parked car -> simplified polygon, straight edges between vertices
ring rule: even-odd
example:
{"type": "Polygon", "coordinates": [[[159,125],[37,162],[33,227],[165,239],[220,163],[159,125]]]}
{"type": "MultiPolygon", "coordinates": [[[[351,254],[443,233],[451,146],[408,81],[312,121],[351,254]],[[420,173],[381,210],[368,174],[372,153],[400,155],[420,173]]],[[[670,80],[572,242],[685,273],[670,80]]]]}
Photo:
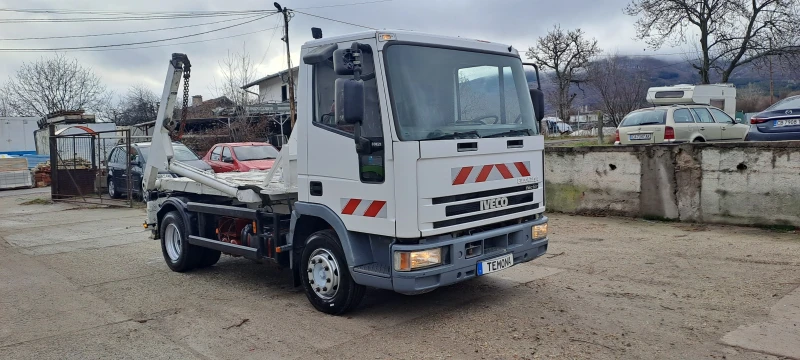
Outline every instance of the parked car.
{"type": "Polygon", "coordinates": [[[751,127],[750,131],[747,135],[746,140],[751,141],[771,141],[794,140],[800,140],[800,95],[786,98],[774,104],[763,111],[753,116],[750,120],[751,127]]]}
{"type": "Polygon", "coordinates": [[[749,125],[738,123],[726,113],[716,107],[705,105],[669,105],[637,110],[625,116],[618,127],[616,133],[615,145],[622,145],[719,141],[743,141],[749,129],[749,125]]]}
{"type": "Polygon", "coordinates": [[[271,169],[279,153],[277,149],[268,143],[258,142],[248,142],[246,143],[223,143],[217,144],[204,156],[203,161],[209,164],[215,172],[229,172],[236,171],[240,172],[259,171],[263,171],[271,169]]]}
{"type": "MultiPolygon", "coordinates": [[[[108,191],[109,196],[113,198],[118,198],[127,193],[128,177],[128,173],[126,167],[130,158],[131,191],[133,195],[141,196],[142,188],[143,168],[146,163],[151,143],[146,142],[131,144],[131,153],[126,155],[126,146],[122,145],[116,146],[110,153],[106,163],[108,171],[107,179],[108,191]]],[[[213,171],[211,167],[199,158],[199,156],[186,146],[180,143],[173,143],[174,159],[194,167],[207,171],[213,171]]],[[[178,175],[168,172],[159,172],[158,177],[178,177],[178,175]]]]}

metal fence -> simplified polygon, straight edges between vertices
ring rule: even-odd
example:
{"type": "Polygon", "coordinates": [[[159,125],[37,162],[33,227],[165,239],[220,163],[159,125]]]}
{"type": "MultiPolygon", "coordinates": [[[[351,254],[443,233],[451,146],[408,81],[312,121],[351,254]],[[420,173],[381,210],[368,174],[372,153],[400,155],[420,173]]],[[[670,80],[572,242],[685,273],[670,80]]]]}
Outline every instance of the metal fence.
{"type": "Polygon", "coordinates": [[[123,162],[117,164],[120,168],[115,171],[121,171],[126,175],[114,180],[118,182],[122,179],[127,182],[124,187],[125,191],[120,198],[115,199],[109,196],[108,189],[110,179],[107,159],[115,147],[124,147],[126,155],[131,153],[131,142],[130,131],[126,129],[100,132],[88,131],[84,133],[64,135],[56,135],[54,127],[50,127],[50,145],[51,183],[51,197],[55,201],[77,202],[90,204],[120,206],[131,207],[134,199],[131,183],[131,161],[130,156],[121,157],[123,162]]]}

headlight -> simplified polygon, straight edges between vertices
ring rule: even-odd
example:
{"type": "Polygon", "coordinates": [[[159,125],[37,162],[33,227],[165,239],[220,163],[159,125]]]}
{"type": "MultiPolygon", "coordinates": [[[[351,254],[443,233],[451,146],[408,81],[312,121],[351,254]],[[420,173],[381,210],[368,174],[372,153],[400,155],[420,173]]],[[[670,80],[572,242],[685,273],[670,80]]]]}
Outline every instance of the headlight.
{"type": "Polygon", "coordinates": [[[534,225],[532,228],[532,237],[534,240],[541,239],[547,237],[548,229],[548,223],[543,223],[545,224],[534,225]]]}
{"type": "Polygon", "coordinates": [[[394,269],[397,271],[409,271],[417,269],[435,266],[442,264],[442,248],[436,248],[420,251],[407,252],[401,251],[394,251],[394,269]]]}

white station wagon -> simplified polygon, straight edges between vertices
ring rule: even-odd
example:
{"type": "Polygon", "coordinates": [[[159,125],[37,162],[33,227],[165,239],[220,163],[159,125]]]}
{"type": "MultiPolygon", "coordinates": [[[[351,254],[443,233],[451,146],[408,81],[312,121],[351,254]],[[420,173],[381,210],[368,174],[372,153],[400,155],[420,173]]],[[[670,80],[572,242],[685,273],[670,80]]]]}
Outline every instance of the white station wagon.
{"type": "Polygon", "coordinates": [[[749,130],[749,125],[738,123],[726,113],[716,107],[705,105],[671,105],[640,109],[630,113],[622,120],[616,131],[615,145],[625,145],[694,142],[721,141],[743,141],[749,130]]]}

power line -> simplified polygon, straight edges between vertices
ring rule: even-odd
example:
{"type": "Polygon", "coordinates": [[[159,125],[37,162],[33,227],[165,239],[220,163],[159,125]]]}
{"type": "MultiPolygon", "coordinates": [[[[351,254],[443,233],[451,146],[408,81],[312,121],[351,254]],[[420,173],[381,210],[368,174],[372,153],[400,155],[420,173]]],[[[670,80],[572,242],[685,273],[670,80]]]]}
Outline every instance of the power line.
{"type": "MultiPolygon", "coordinates": [[[[374,4],[377,3],[390,2],[394,0],[377,0],[375,1],[370,1],[355,3],[339,4],[310,7],[297,8],[300,9],[304,10],[311,9],[319,9],[323,8],[340,7],[358,5],[374,4]]],[[[295,9],[290,9],[293,10],[295,9]]]]}
{"type": "Polygon", "coordinates": [[[4,19],[0,19],[0,23],[63,23],[86,22],[133,21],[167,20],[180,19],[188,19],[210,17],[235,16],[250,15],[267,14],[271,15],[276,13],[276,11],[257,11],[253,12],[236,12],[214,13],[191,13],[170,15],[168,14],[159,14],[128,16],[108,17],[110,16],[79,18],[58,18],[52,19],[40,18],[28,19],[22,18],[4,19]]]}
{"type": "Polygon", "coordinates": [[[278,16],[276,23],[275,29],[273,32],[267,47],[262,58],[259,63],[256,67],[257,68],[263,63],[271,46],[271,44],[275,37],[276,32],[277,34],[277,28],[282,27],[277,24],[280,23],[280,19],[278,16]]]}
{"type": "Polygon", "coordinates": [[[59,9],[20,9],[0,8],[0,12],[32,13],[37,14],[52,14],[61,15],[82,14],[127,15],[146,15],[159,14],[172,15],[195,14],[214,14],[237,13],[243,13],[264,11],[263,9],[243,10],[226,10],[222,11],[216,10],[200,10],[178,11],[124,11],[102,10],[81,10],[59,9]]]}
{"type": "Polygon", "coordinates": [[[110,33],[97,34],[75,35],[58,36],[48,37],[38,37],[16,38],[6,38],[4,39],[0,38],[0,41],[12,41],[35,40],[63,39],[68,38],[77,38],[94,37],[118,35],[138,33],[156,32],[161,31],[203,26],[216,24],[253,18],[259,15],[254,15],[252,16],[248,16],[237,18],[205,23],[187,25],[183,26],[171,27],[152,29],[131,31],[110,33]]]}
{"type": "Polygon", "coordinates": [[[378,30],[377,28],[361,25],[343,21],[325,17],[317,15],[307,13],[295,10],[291,10],[291,11],[306,15],[331,21],[349,25],[374,30],[378,30]]]}
{"type": "Polygon", "coordinates": [[[240,34],[233,35],[222,37],[186,42],[167,44],[153,45],[132,47],[120,48],[91,49],[74,50],[70,52],[91,52],[114,51],[121,51],[139,49],[154,48],[163,47],[184,45],[208,42],[232,38],[249,35],[271,30],[277,29],[279,27],[273,27],[240,34]]]}
{"type": "Polygon", "coordinates": [[[41,48],[35,49],[27,48],[0,48],[0,52],[16,51],[19,52],[31,52],[54,51],[76,50],[100,48],[109,48],[125,46],[147,44],[173,40],[197,36],[219,31],[251,23],[265,18],[275,14],[275,13],[263,16],[254,19],[228,26],[198,33],[175,37],[155,40],[118,44],[73,47],[51,48],[41,48]]]}

